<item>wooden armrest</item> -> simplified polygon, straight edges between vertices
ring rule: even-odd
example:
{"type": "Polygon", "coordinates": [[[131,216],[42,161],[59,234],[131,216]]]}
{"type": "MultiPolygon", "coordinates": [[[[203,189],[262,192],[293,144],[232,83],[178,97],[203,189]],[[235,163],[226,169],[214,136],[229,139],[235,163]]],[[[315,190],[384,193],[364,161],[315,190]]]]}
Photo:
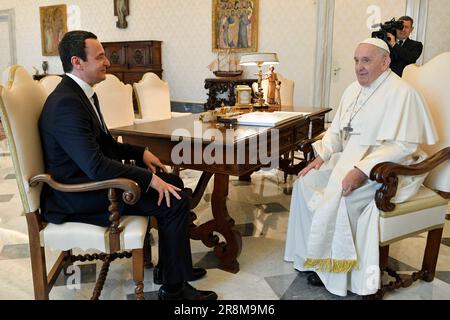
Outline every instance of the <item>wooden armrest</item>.
{"type": "Polygon", "coordinates": [[[322,139],[325,132],[322,132],[322,133],[310,139],[306,139],[302,140],[298,147],[298,149],[304,153],[305,154],[314,152],[313,151],[313,149],[312,144],[317,141],[322,139]]]}
{"type": "Polygon", "coordinates": [[[407,166],[389,162],[378,163],[370,172],[370,179],[383,184],[377,191],[375,196],[375,200],[378,208],[386,212],[393,211],[396,205],[390,202],[390,201],[395,195],[397,191],[398,181],[398,175],[404,175],[408,176],[421,175],[431,171],[433,169],[445,161],[450,159],[450,147],[447,147],[422,162],[412,165],[407,166]]]}
{"type": "Polygon", "coordinates": [[[112,188],[117,189],[123,190],[123,198],[124,202],[131,205],[136,203],[139,200],[141,192],[139,185],[134,181],[129,179],[123,178],[119,178],[107,180],[96,182],[92,182],[76,184],[64,184],[60,183],[53,179],[51,175],[47,174],[40,174],[31,178],[29,183],[32,188],[41,182],[46,183],[51,187],[56,190],[64,192],[82,192],[99,190],[112,188]]]}
{"type": "Polygon", "coordinates": [[[120,251],[120,233],[122,230],[120,226],[120,215],[118,211],[118,206],[116,193],[116,189],[124,190],[122,197],[125,203],[132,205],[136,203],[139,199],[141,194],[141,190],[138,184],[132,180],[124,178],[119,178],[95,182],[75,184],[62,184],[53,179],[51,175],[47,174],[40,174],[31,178],[29,182],[31,188],[41,182],[46,183],[51,187],[56,190],[64,192],[82,192],[109,189],[108,198],[110,202],[109,211],[110,212],[109,219],[111,223],[109,230],[109,240],[110,252],[115,252],[120,251]]]}

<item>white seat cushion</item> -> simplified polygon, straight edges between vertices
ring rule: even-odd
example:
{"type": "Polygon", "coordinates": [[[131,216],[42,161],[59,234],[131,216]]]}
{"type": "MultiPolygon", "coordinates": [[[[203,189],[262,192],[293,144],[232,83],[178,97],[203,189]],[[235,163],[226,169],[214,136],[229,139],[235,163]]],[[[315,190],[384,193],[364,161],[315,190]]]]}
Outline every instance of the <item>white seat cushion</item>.
{"type": "Polygon", "coordinates": [[[421,187],[415,196],[406,202],[396,205],[395,211],[389,212],[380,212],[379,228],[380,230],[380,243],[382,246],[401,239],[402,238],[436,228],[443,225],[445,221],[445,216],[448,210],[448,201],[426,187],[421,187]]]}
{"type": "MultiPolygon", "coordinates": [[[[109,233],[107,233],[107,228],[84,223],[70,222],[58,225],[50,223],[40,232],[41,246],[43,246],[66,251],[75,248],[79,248],[83,250],[94,249],[104,252],[109,252],[109,233]]],[[[142,248],[147,228],[148,221],[148,217],[134,216],[123,216],[120,221],[120,227],[124,228],[120,236],[120,245],[122,250],[129,250],[142,248]]]]}

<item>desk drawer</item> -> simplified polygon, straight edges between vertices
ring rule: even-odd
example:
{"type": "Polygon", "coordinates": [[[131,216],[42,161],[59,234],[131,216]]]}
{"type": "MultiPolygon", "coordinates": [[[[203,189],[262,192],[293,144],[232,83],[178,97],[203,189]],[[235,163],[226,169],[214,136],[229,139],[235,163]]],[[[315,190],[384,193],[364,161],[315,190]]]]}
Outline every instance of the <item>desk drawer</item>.
{"type": "Polygon", "coordinates": [[[324,131],[325,131],[325,115],[321,115],[323,116],[313,117],[311,118],[312,128],[312,138],[318,135],[324,131]]]}
{"type": "Polygon", "coordinates": [[[303,140],[308,138],[309,126],[309,122],[305,122],[295,127],[295,144],[299,144],[303,140]]]}
{"type": "Polygon", "coordinates": [[[293,128],[288,128],[290,129],[282,130],[279,133],[279,146],[280,152],[284,152],[286,148],[287,149],[291,149],[293,147],[294,143],[294,132],[293,128]]]}

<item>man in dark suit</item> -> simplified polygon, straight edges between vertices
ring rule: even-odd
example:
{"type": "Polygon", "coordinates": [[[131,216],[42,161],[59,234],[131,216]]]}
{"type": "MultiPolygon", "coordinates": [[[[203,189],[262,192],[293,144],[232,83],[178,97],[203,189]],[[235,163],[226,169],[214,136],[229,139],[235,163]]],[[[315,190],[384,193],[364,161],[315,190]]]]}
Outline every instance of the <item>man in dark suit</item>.
{"type": "MultiPolygon", "coordinates": [[[[203,268],[193,268],[189,238],[190,211],[188,196],[184,193],[182,180],[173,175],[169,175],[160,160],[147,149],[142,147],[118,143],[110,134],[104,122],[93,86],[105,79],[106,71],[110,65],[102,46],[94,34],[84,31],[72,31],[65,34],[59,45],[60,57],[66,74],[61,82],[49,96],[44,106],[39,122],[39,127],[43,145],[46,171],[58,181],[65,183],[78,183],[111,179],[121,177],[132,179],[138,183],[142,191],[141,199],[133,206],[120,202],[120,211],[121,215],[136,214],[156,217],[158,221],[159,243],[159,253],[158,272],[154,273],[155,282],[162,285],[159,291],[159,299],[185,299],[208,300],[217,299],[216,293],[209,291],[199,291],[186,282],[198,279],[207,273],[203,268]],[[137,166],[123,164],[122,160],[136,160],[137,166]],[[156,169],[164,171],[158,174],[156,169]]],[[[82,222],[103,226],[109,226],[107,190],[81,193],[64,193],[44,186],[41,198],[41,208],[44,219],[51,223],[82,222]]]]}
{"type": "Polygon", "coordinates": [[[396,36],[389,34],[389,44],[391,48],[391,64],[390,66],[391,70],[401,77],[404,69],[407,65],[415,63],[422,53],[423,47],[422,43],[420,42],[409,39],[410,33],[414,30],[413,23],[413,19],[408,16],[401,16],[398,20],[403,22],[403,30],[396,30],[396,36]]]}

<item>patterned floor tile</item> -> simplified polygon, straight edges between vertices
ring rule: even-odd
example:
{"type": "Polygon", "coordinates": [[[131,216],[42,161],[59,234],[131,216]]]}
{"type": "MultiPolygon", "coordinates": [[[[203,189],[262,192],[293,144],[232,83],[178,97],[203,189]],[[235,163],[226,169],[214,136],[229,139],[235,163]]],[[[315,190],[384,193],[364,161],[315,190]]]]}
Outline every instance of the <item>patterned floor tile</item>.
{"type": "Polygon", "coordinates": [[[261,208],[264,210],[264,213],[272,213],[287,212],[288,210],[288,209],[279,203],[269,203],[265,204],[259,204],[255,205],[256,207],[261,208]]]}
{"type": "MultiPolygon", "coordinates": [[[[144,292],[144,299],[147,300],[158,300],[158,291],[154,291],[150,292],[144,292]]],[[[126,297],[127,300],[136,300],[136,297],[134,293],[130,294],[127,294],[126,297]]]]}
{"type": "Polygon", "coordinates": [[[24,259],[29,258],[29,248],[28,244],[15,244],[13,245],[5,245],[0,253],[0,260],[19,259],[24,259]]]}
{"type": "Polygon", "coordinates": [[[90,283],[96,283],[96,279],[97,263],[92,263],[88,264],[75,265],[70,269],[68,269],[68,273],[66,275],[62,270],[55,283],[55,286],[65,286],[66,284],[71,285],[90,283]]]}
{"type": "Polygon", "coordinates": [[[0,195],[0,202],[9,202],[14,196],[15,195],[7,194],[3,194],[5,195],[0,195]]]}
{"type": "Polygon", "coordinates": [[[441,242],[442,244],[447,246],[450,247],[450,238],[442,238],[441,242]]]}
{"type": "Polygon", "coordinates": [[[316,287],[309,284],[307,280],[308,273],[298,273],[298,274],[292,283],[282,296],[280,300],[361,300],[361,297],[350,292],[349,291],[347,297],[342,297],[334,295],[330,293],[323,287],[316,287]]]}
{"type": "Polygon", "coordinates": [[[211,250],[210,252],[206,252],[194,253],[192,255],[192,262],[193,260],[194,267],[201,267],[207,269],[209,269],[218,268],[220,264],[220,261],[211,250]]]}
{"type": "Polygon", "coordinates": [[[240,232],[243,237],[249,237],[254,235],[255,229],[255,225],[252,223],[247,223],[245,224],[241,224],[235,225],[234,229],[240,232]]]}
{"type": "Polygon", "coordinates": [[[296,278],[297,277],[297,273],[292,273],[294,274],[287,274],[269,277],[266,277],[265,279],[272,289],[277,295],[280,298],[284,295],[287,290],[291,285],[296,278]]]}
{"type": "Polygon", "coordinates": [[[234,187],[249,186],[253,183],[251,181],[247,181],[233,180],[234,181],[230,181],[230,185],[234,187]]]}
{"type": "Polygon", "coordinates": [[[417,269],[413,267],[394,258],[390,257],[389,258],[388,263],[388,267],[398,271],[417,271],[417,269]]]}
{"type": "Polygon", "coordinates": [[[436,278],[445,282],[448,284],[450,284],[450,271],[437,271],[435,275],[436,278]]]}

